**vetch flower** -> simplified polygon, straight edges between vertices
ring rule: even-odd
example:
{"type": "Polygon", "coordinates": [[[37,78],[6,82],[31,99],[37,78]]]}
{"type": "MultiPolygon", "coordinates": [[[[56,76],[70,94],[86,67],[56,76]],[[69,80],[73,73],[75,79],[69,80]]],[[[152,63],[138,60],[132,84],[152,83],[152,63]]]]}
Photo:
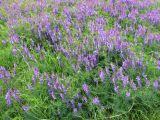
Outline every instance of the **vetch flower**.
{"type": "Polygon", "coordinates": [[[126,97],[130,97],[130,92],[126,92],[126,97]]]}
{"type": "Polygon", "coordinates": [[[110,64],[113,72],[115,73],[116,71],[115,67],[113,63],[110,64]]]}
{"type": "Polygon", "coordinates": [[[23,45],[22,47],[24,52],[24,55],[26,55],[31,58],[31,55],[29,49],[28,50],[27,45],[23,45]]]}
{"type": "Polygon", "coordinates": [[[35,78],[38,78],[39,76],[39,69],[37,68],[34,69],[34,74],[35,78]]]}
{"type": "Polygon", "coordinates": [[[17,54],[17,50],[16,47],[13,47],[12,52],[14,56],[17,54]]]}
{"type": "Polygon", "coordinates": [[[11,38],[11,43],[18,43],[19,40],[19,36],[16,34],[10,36],[11,38]]]}
{"type": "Polygon", "coordinates": [[[146,28],[143,26],[139,25],[137,30],[136,31],[136,36],[139,37],[139,36],[144,37],[144,36],[146,32],[146,28]]]}
{"type": "Polygon", "coordinates": [[[51,84],[49,75],[47,74],[46,73],[46,77],[47,85],[50,87],[48,88],[52,88],[52,84],[51,84]]]}
{"type": "Polygon", "coordinates": [[[73,108],[74,116],[77,117],[78,116],[78,112],[77,108],[73,108]]]}
{"type": "Polygon", "coordinates": [[[125,70],[126,69],[130,66],[130,60],[129,59],[125,59],[125,61],[124,61],[122,66],[125,70]]]}
{"type": "Polygon", "coordinates": [[[5,99],[8,106],[10,106],[12,103],[12,96],[16,101],[20,102],[20,99],[19,94],[20,94],[18,90],[13,90],[9,89],[6,94],[5,99]]]}
{"type": "Polygon", "coordinates": [[[119,94],[119,86],[115,85],[114,86],[114,90],[117,94],[118,96],[119,94]]]}
{"type": "Polygon", "coordinates": [[[32,76],[32,81],[34,85],[36,84],[36,80],[35,76],[32,76]]]}
{"type": "Polygon", "coordinates": [[[5,74],[6,78],[9,80],[10,80],[10,76],[11,78],[10,73],[11,72],[6,71],[5,74]]]}
{"type": "Polygon", "coordinates": [[[127,85],[129,81],[128,80],[128,76],[122,76],[123,86],[126,87],[126,85],[127,85]]]}
{"type": "Polygon", "coordinates": [[[80,110],[82,106],[82,103],[78,103],[78,110],[80,110]]]}
{"type": "Polygon", "coordinates": [[[87,84],[85,84],[87,83],[83,84],[82,89],[83,87],[83,91],[87,94],[85,95],[89,95],[89,88],[87,84]]]}
{"type": "Polygon", "coordinates": [[[99,76],[102,82],[105,80],[105,74],[102,68],[99,73],[99,76]]]}
{"type": "Polygon", "coordinates": [[[11,100],[12,93],[11,89],[9,89],[5,97],[6,102],[8,106],[11,105],[12,101],[11,100]]]}
{"type": "Polygon", "coordinates": [[[96,105],[100,105],[100,102],[98,97],[94,97],[92,101],[93,104],[96,105]]]}
{"type": "Polygon", "coordinates": [[[57,99],[56,98],[54,91],[52,90],[50,94],[53,99],[57,99]]]}
{"type": "Polygon", "coordinates": [[[146,81],[146,86],[149,87],[150,83],[147,77],[147,75],[144,75],[145,83],[146,81]]]}
{"type": "Polygon", "coordinates": [[[43,80],[43,76],[42,75],[39,79],[40,84],[43,84],[44,78],[43,80]]]}
{"type": "Polygon", "coordinates": [[[20,96],[19,98],[20,92],[18,90],[14,90],[12,93],[12,98],[13,96],[16,100],[16,101],[20,102],[20,96]]]}
{"type": "Polygon", "coordinates": [[[155,80],[153,84],[153,86],[154,86],[157,91],[159,87],[159,85],[158,80],[155,80]]]}
{"type": "Polygon", "coordinates": [[[131,80],[131,84],[133,89],[136,90],[137,90],[136,84],[135,84],[133,80],[131,80]]]}
{"type": "Polygon", "coordinates": [[[75,108],[75,101],[73,99],[71,102],[72,108],[75,108]]]}
{"type": "Polygon", "coordinates": [[[61,85],[62,91],[65,95],[67,95],[67,91],[64,85],[63,84],[61,85]]]}
{"type": "Polygon", "coordinates": [[[60,98],[61,96],[62,101],[64,101],[64,94],[60,93],[60,98]]]}
{"type": "Polygon", "coordinates": [[[139,76],[137,76],[136,79],[139,87],[141,88],[142,87],[141,83],[140,79],[141,80],[139,76]]]}

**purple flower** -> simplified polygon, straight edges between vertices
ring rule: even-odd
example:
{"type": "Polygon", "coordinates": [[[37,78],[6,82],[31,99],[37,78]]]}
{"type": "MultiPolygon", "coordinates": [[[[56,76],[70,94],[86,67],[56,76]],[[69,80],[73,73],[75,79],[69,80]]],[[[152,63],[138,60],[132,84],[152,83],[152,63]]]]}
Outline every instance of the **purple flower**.
{"type": "Polygon", "coordinates": [[[11,100],[12,93],[11,89],[9,89],[5,97],[6,101],[6,102],[8,106],[11,105],[12,101],[11,100]]]}
{"type": "Polygon", "coordinates": [[[37,68],[34,69],[34,74],[35,78],[38,78],[39,76],[39,69],[37,68]]]}
{"type": "Polygon", "coordinates": [[[129,81],[128,80],[128,76],[122,76],[123,86],[126,87],[126,85],[127,85],[129,81]]]}
{"type": "Polygon", "coordinates": [[[114,64],[111,63],[111,67],[113,72],[115,73],[116,71],[114,64]]]}
{"type": "Polygon", "coordinates": [[[99,73],[99,76],[102,82],[105,80],[105,74],[102,68],[99,73]]]}
{"type": "Polygon", "coordinates": [[[136,90],[137,90],[136,84],[135,84],[133,80],[132,79],[131,84],[133,89],[136,90]]]}
{"type": "Polygon", "coordinates": [[[78,116],[78,112],[77,108],[74,108],[73,110],[75,118],[76,117],[78,116]]]}
{"type": "Polygon", "coordinates": [[[75,101],[73,99],[71,102],[72,108],[75,108],[75,101]]]}
{"type": "Polygon", "coordinates": [[[10,80],[10,72],[6,71],[5,74],[7,79],[10,80]]]}
{"type": "Polygon", "coordinates": [[[160,42],[160,34],[156,35],[156,41],[159,42],[160,42]]]}
{"type": "Polygon", "coordinates": [[[51,24],[49,20],[49,16],[47,14],[43,13],[41,14],[40,15],[40,19],[41,17],[40,21],[39,28],[43,28],[43,27],[48,31],[50,31],[51,24]]]}
{"type": "Polygon", "coordinates": [[[150,22],[154,24],[156,24],[160,23],[160,18],[159,20],[160,16],[160,10],[158,9],[159,10],[154,10],[150,11],[144,15],[141,16],[142,20],[146,19],[150,22]]]}
{"type": "Polygon", "coordinates": [[[12,50],[13,55],[15,56],[17,54],[17,50],[15,46],[12,50]]]}
{"type": "Polygon", "coordinates": [[[43,84],[44,78],[43,80],[43,76],[42,76],[38,79],[40,80],[40,84],[43,84]]]}
{"type": "Polygon", "coordinates": [[[157,63],[157,69],[160,70],[160,60],[158,60],[157,63]]]}
{"type": "Polygon", "coordinates": [[[141,80],[139,76],[137,76],[136,79],[139,87],[141,88],[142,87],[141,83],[140,79],[141,80]]]}
{"type": "Polygon", "coordinates": [[[62,91],[66,96],[67,92],[67,91],[64,85],[63,84],[61,85],[62,91]]]}
{"type": "Polygon", "coordinates": [[[117,94],[118,96],[119,94],[119,86],[115,85],[114,86],[114,90],[117,94]]]}
{"type": "Polygon", "coordinates": [[[60,85],[58,80],[57,79],[54,83],[54,89],[56,89],[56,90],[60,88],[60,85]]]}
{"type": "Polygon", "coordinates": [[[83,86],[82,87],[84,92],[88,95],[89,95],[89,88],[87,84],[83,84],[83,86]]]}
{"type": "Polygon", "coordinates": [[[145,76],[144,74],[145,83],[146,81],[146,86],[149,87],[150,82],[149,81],[146,74],[145,76]]]}
{"type": "Polygon", "coordinates": [[[78,103],[78,109],[80,110],[82,106],[82,103],[78,103]]]}
{"type": "Polygon", "coordinates": [[[24,52],[28,57],[32,57],[31,56],[29,49],[28,50],[27,45],[23,45],[22,47],[24,51],[24,52]]]}
{"type": "Polygon", "coordinates": [[[36,84],[36,80],[35,76],[32,76],[32,81],[34,85],[36,84]]]}
{"type": "Polygon", "coordinates": [[[130,92],[126,92],[126,97],[130,97],[130,92]]]}
{"type": "Polygon", "coordinates": [[[37,0],[38,6],[41,10],[42,9],[47,5],[47,1],[45,0],[37,0]]]}
{"type": "Polygon", "coordinates": [[[123,65],[122,65],[124,69],[127,69],[130,65],[130,61],[131,60],[127,59],[123,62],[123,65]]]}
{"type": "Polygon", "coordinates": [[[107,46],[109,51],[112,51],[113,49],[113,43],[109,41],[107,41],[107,46]]]}
{"type": "Polygon", "coordinates": [[[100,105],[100,102],[98,97],[94,97],[92,101],[93,104],[96,105],[100,105]]]}
{"type": "Polygon", "coordinates": [[[159,85],[158,80],[155,80],[153,84],[153,86],[154,86],[157,91],[159,87],[159,85]]]}
{"type": "Polygon", "coordinates": [[[56,15],[58,12],[58,7],[56,6],[54,6],[52,10],[53,15],[56,15]]]}
{"type": "Polygon", "coordinates": [[[41,47],[38,43],[36,50],[37,48],[37,52],[40,53],[41,47]]]}
{"type": "Polygon", "coordinates": [[[4,75],[0,69],[0,79],[4,80],[4,75]]]}
{"type": "Polygon", "coordinates": [[[62,101],[64,101],[64,94],[60,93],[60,98],[61,96],[62,101]]]}
{"type": "Polygon", "coordinates": [[[139,36],[144,37],[144,36],[146,32],[146,28],[140,25],[139,25],[137,30],[136,31],[136,36],[139,37],[139,36]]]}
{"type": "Polygon", "coordinates": [[[12,93],[12,98],[13,96],[16,100],[16,101],[20,102],[20,96],[19,98],[20,92],[18,90],[14,90],[12,93]]]}
{"type": "Polygon", "coordinates": [[[50,94],[53,99],[57,99],[56,98],[54,91],[52,90],[50,94]]]}
{"type": "Polygon", "coordinates": [[[132,9],[130,13],[128,14],[128,18],[130,18],[130,19],[135,21],[136,19],[137,14],[138,16],[138,10],[136,9],[132,9]]]}
{"type": "Polygon", "coordinates": [[[144,43],[146,44],[150,44],[148,43],[152,44],[155,38],[155,35],[152,33],[148,33],[146,37],[145,38],[144,43]]]}
{"type": "Polygon", "coordinates": [[[11,36],[11,43],[17,43],[19,40],[19,36],[16,34],[15,34],[11,36]]]}
{"type": "Polygon", "coordinates": [[[52,85],[50,81],[50,78],[48,74],[46,74],[46,78],[47,84],[51,89],[52,85]]]}
{"type": "Polygon", "coordinates": [[[124,68],[120,67],[117,73],[118,76],[120,76],[118,77],[122,79],[124,77],[123,73],[123,69],[124,68]]]}

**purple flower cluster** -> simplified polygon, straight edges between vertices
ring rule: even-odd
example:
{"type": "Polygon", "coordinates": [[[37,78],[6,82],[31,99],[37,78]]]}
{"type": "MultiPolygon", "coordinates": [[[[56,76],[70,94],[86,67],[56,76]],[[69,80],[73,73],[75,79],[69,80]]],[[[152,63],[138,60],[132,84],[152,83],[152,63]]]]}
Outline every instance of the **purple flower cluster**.
{"type": "Polygon", "coordinates": [[[83,87],[82,85],[83,89],[84,93],[85,91],[85,94],[89,95],[89,88],[87,84],[83,84],[83,87]]]}
{"type": "Polygon", "coordinates": [[[94,97],[92,101],[93,104],[96,105],[100,105],[100,101],[98,97],[94,97]]]}
{"type": "MultiPolygon", "coordinates": [[[[158,43],[156,44],[159,48],[160,39],[160,35],[151,30],[144,22],[148,21],[150,23],[157,26],[160,22],[160,9],[149,11],[142,15],[142,11],[156,3],[151,0],[144,0],[140,1],[136,0],[110,0],[109,2],[97,0],[78,0],[80,1],[72,0],[64,0],[66,1],[58,0],[53,1],[41,0],[37,0],[30,3],[26,1],[25,6],[22,6],[23,1],[15,2],[11,3],[3,1],[6,10],[7,18],[7,24],[9,31],[10,42],[13,47],[12,51],[15,57],[19,58],[17,52],[21,54],[24,60],[30,68],[30,64],[39,60],[45,61],[46,54],[46,46],[50,47],[55,55],[59,54],[66,58],[74,71],[76,73],[83,71],[84,72],[96,71],[95,75],[93,75],[93,80],[97,83],[96,87],[109,82],[115,95],[120,95],[124,89],[126,97],[130,97],[132,93],[140,88],[152,86],[157,90],[159,90],[159,81],[155,79],[153,83],[148,73],[148,62],[150,62],[146,56],[146,51],[152,49],[151,52],[155,51],[151,44],[158,43]],[[22,29],[22,25],[26,30],[19,32],[22,29]],[[141,49],[138,53],[136,49],[141,49]],[[45,47],[44,43],[48,43],[45,47]],[[35,52],[36,51],[35,55],[31,52],[35,52]],[[30,32],[34,37],[30,35],[30,32]],[[36,38],[38,40],[32,40],[36,38]],[[100,79],[100,85],[98,83],[100,79]],[[29,40],[30,44],[27,43],[29,40]],[[131,74],[131,72],[136,74],[131,74]]],[[[91,83],[94,81],[83,81],[84,85],[80,85],[82,90],[71,98],[68,93],[70,86],[66,87],[67,82],[65,80],[69,75],[63,74],[61,78],[58,72],[56,75],[54,72],[50,73],[41,73],[41,68],[35,67],[33,71],[32,82],[33,86],[28,84],[28,89],[32,90],[38,84],[45,85],[48,87],[49,97],[53,100],[61,99],[76,116],[78,116],[78,112],[92,99],[92,104],[96,105],[100,105],[101,103],[98,97],[92,97],[91,86],[85,83],[91,83]]],[[[6,97],[6,101],[7,105],[11,105],[14,97],[15,101],[20,101],[19,91],[14,89],[9,89],[8,83],[16,74],[16,63],[12,74],[3,67],[0,67],[0,77],[6,85],[8,90],[6,97]]],[[[156,70],[160,71],[160,61],[158,56],[155,60],[156,70]]],[[[68,69],[64,67],[60,57],[58,55],[57,60],[62,69],[68,69]]],[[[30,107],[28,106],[22,106],[23,111],[28,111],[30,107]]],[[[158,50],[156,54],[160,54],[158,50]]],[[[152,58],[154,60],[154,52],[152,58]]]]}
{"type": "Polygon", "coordinates": [[[16,72],[16,64],[14,64],[14,68],[12,73],[11,73],[4,68],[5,67],[0,66],[0,80],[4,80],[3,81],[6,86],[6,87],[8,90],[5,96],[6,102],[8,106],[11,105],[13,100],[12,99],[13,97],[16,101],[20,102],[20,94],[19,90],[15,89],[11,89],[9,85],[11,81],[11,78],[15,76],[16,72]]]}
{"type": "Polygon", "coordinates": [[[102,82],[105,80],[105,74],[102,68],[99,73],[99,76],[102,82]]]}
{"type": "Polygon", "coordinates": [[[20,102],[20,95],[19,97],[20,94],[18,90],[15,90],[9,89],[7,92],[5,97],[6,101],[6,102],[8,106],[12,104],[12,99],[13,97],[16,101],[20,102]]]}
{"type": "Polygon", "coordinates": [[[149,12],[145,14],[140,16],[141,20],[147,20],[151,23],[155,24],[156,25],[160,23],[160,10],[158,9],[159,10],[155,9],[157,10],[149,11],[149,12]]]}
{"type": "Polygon", "coordinates": [[[34,69],[34,74],[32,78],[32,81],[34,85],[36,84],[36,80],[39,79],[39,69],[37,68],[34,69]]]}
{"type": "Polygon", "coordinates": [[[11,79],[11,75],[10,72],[5,69],[4,67],[0,66],[0,79],[2,79],[4,83],[4,85],[5,83],[8,88],[7,84],[10,82],[11,79]]]}
{"type": "Polygon", "coordinates": [[[51,78],[46,72],[45,74],[46,78],[46,82],[49,88],[49,95],[50,95],[53,100],[54,98],[54,100],[58,98],[55,93],[58,93],[60,98],[61,98],[62,101],[65,101],[65,99],[67,96],[67,90],[65,86],[63,85],[65,84],[60,83],[60,77],[59,79],[58,75],[54,75],[54,73],[52,73],[51,78]]]}

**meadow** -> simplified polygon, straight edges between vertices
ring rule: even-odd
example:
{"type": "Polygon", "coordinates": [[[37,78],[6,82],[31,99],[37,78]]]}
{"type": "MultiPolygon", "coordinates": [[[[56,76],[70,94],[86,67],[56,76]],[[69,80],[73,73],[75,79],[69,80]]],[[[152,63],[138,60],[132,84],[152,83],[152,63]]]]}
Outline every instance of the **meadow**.
{"type": "Polygon", "coordinates": [[[160,120],[160,0],[0,0],[0,120],[160,120]]]}

